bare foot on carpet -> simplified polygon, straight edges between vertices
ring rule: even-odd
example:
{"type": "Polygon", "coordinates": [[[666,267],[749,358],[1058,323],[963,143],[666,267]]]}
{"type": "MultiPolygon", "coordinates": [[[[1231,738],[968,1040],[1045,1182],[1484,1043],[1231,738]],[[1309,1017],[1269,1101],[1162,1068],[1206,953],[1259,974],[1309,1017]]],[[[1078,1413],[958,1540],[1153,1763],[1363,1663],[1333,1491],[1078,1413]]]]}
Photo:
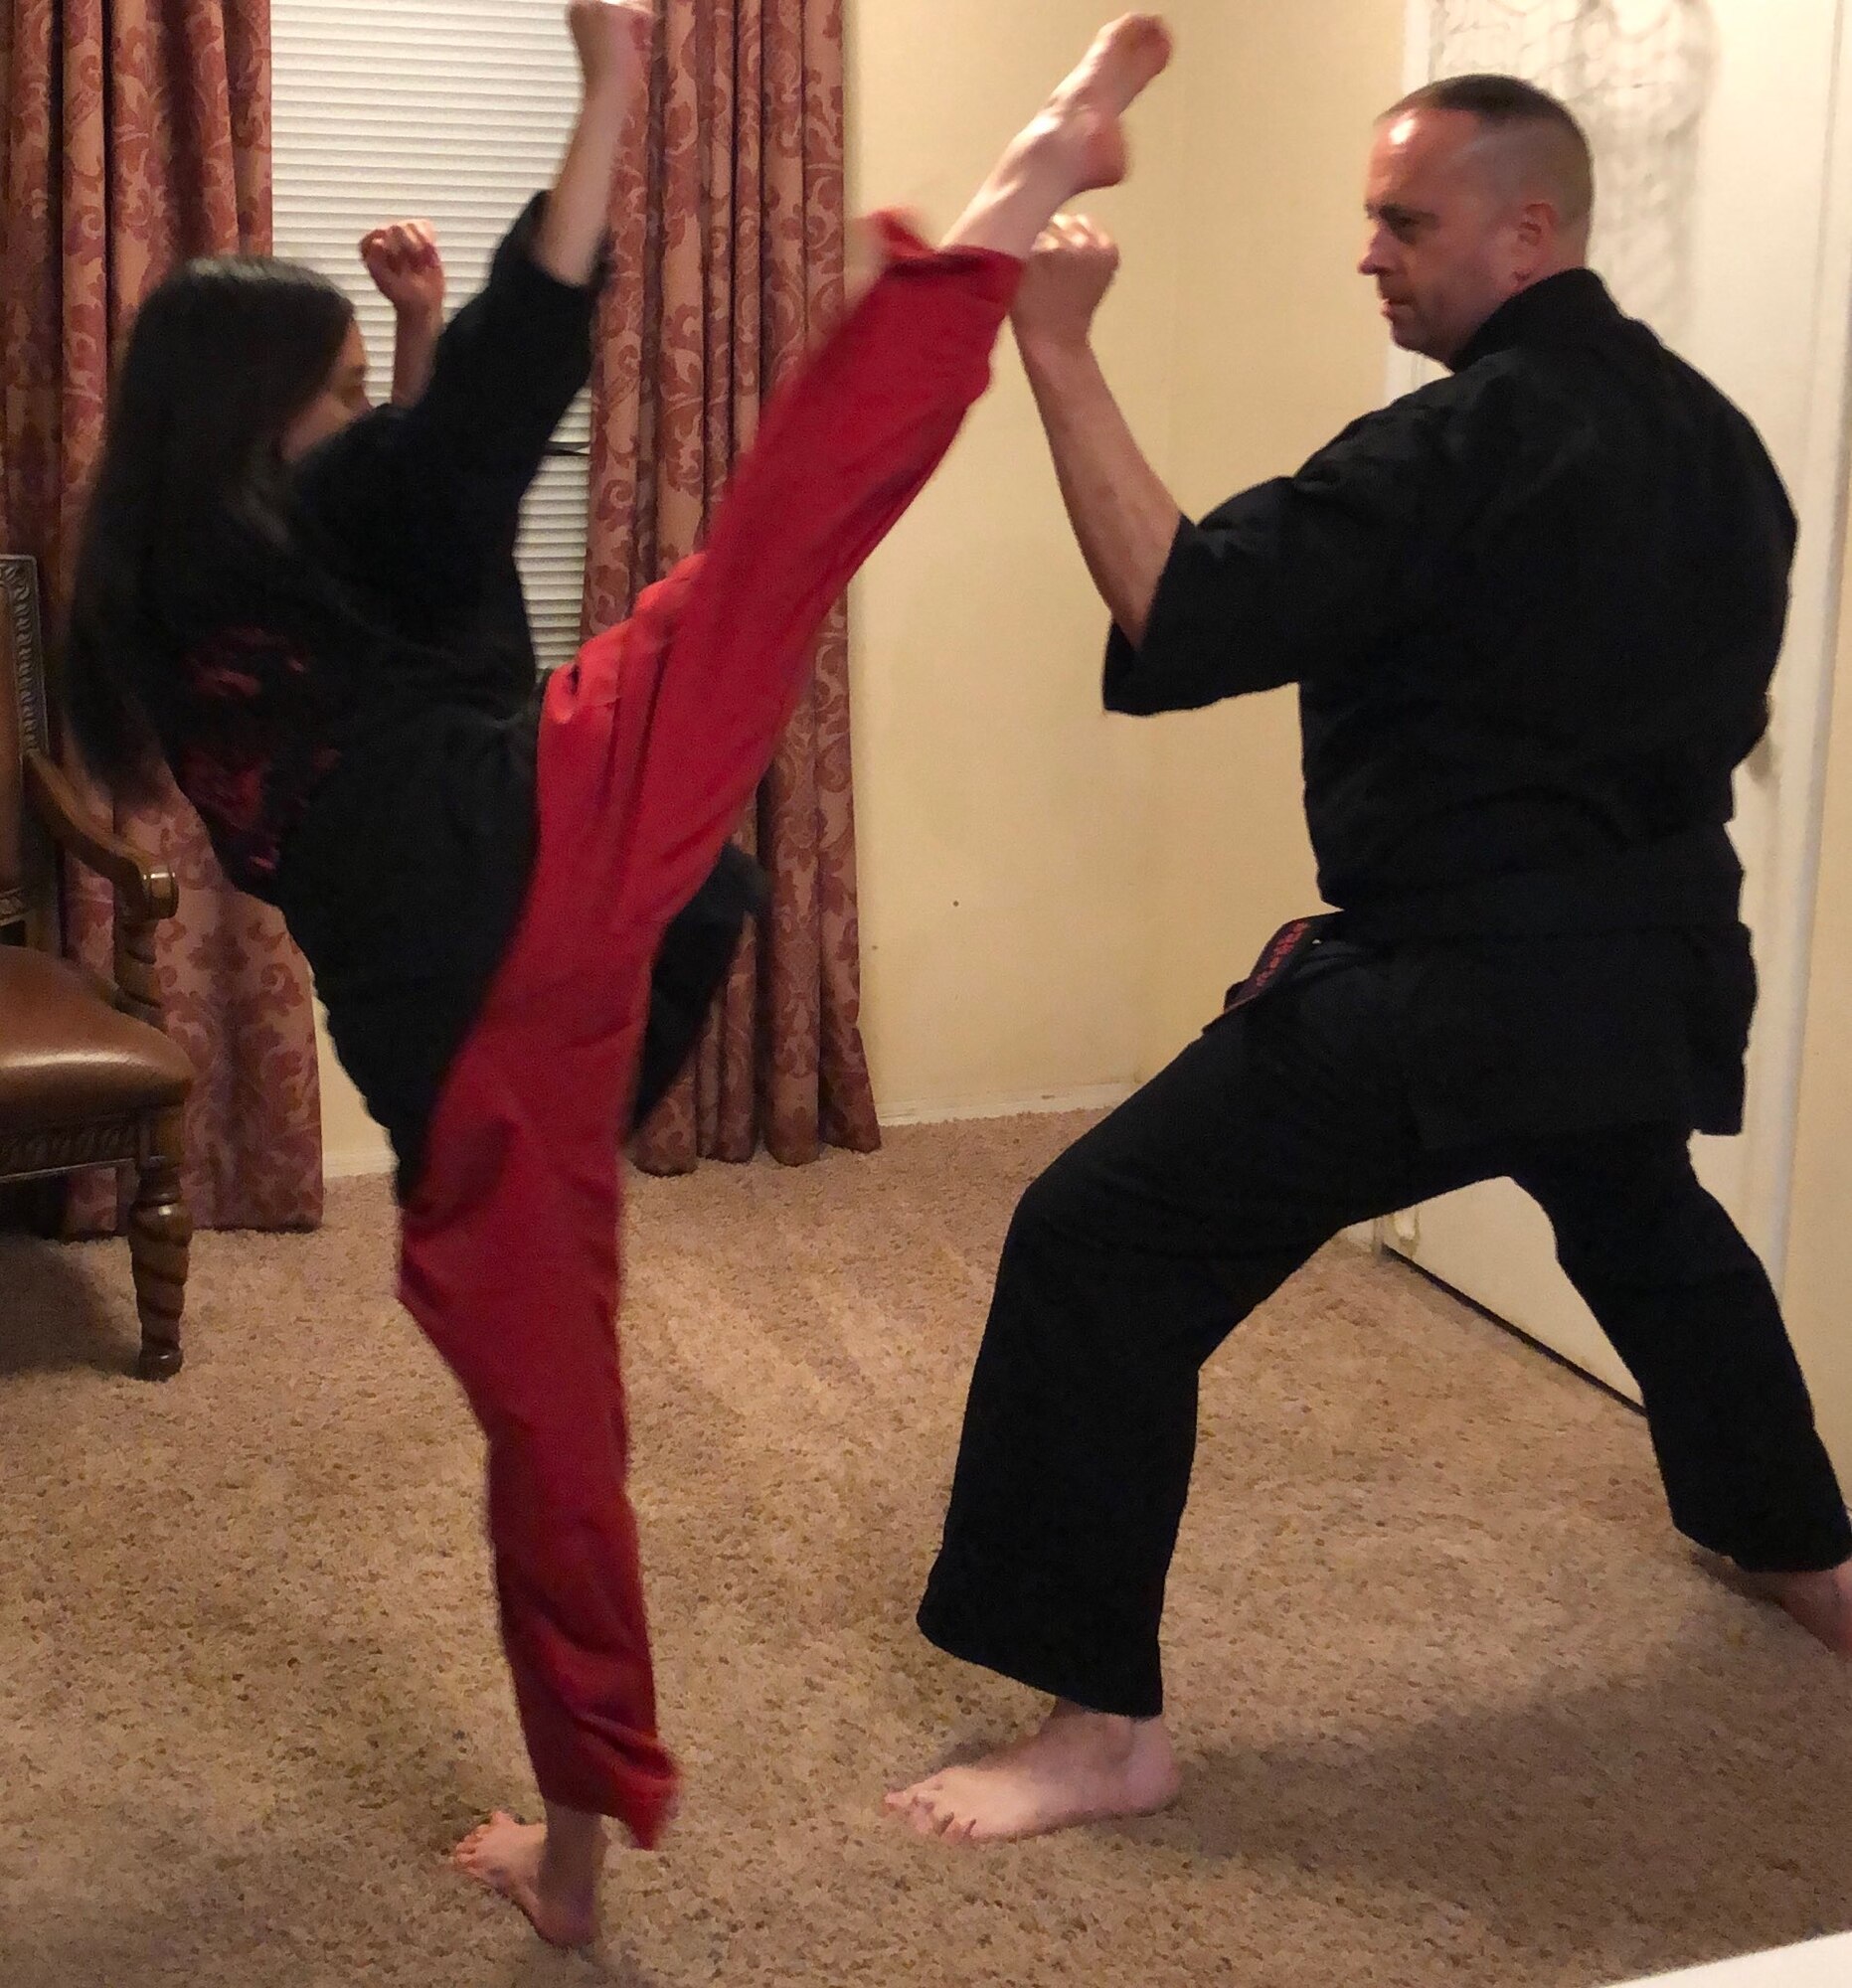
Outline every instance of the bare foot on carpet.
{"type": "Polygon", "coordinates": [[[549,1857],[549,1830],[545,1824],[525,1824],[498,1810],[489,1821],[470,1833],[452,1853],[452,1862],[478,1884],[517,1905],[547,1942],[560,1947],[581,1947],[595,1938],[597,1874],[602,1861],[602,1830],[595,1831],[596,1850],[588,1858],[585,1844],[573,1844],[573,1856],[549,1857]]]}
{"type": "Polygon", "coordinates": [[[1832,1570],[1816,1573],[1780,1574],[1739,1574],[1738,1578],[1756,1595],[1775,1603],[1819,1641],[1838,1655],[1852,1658],[1852,1561],[1832,1570]]]}
{"type": "Polygon", "coordinates": [[[1166,1730],[1160,1720],[1132,1721],[1060,1703],[1040,1731],[974,1764],[950,1768],[887,1797],[885,1806],[921,1834],[959,1844],[1019,1840],[1090,1822],[1146,1815],[1168,1806],[1179,1792],[1180,1778],[1166,1730]]]}

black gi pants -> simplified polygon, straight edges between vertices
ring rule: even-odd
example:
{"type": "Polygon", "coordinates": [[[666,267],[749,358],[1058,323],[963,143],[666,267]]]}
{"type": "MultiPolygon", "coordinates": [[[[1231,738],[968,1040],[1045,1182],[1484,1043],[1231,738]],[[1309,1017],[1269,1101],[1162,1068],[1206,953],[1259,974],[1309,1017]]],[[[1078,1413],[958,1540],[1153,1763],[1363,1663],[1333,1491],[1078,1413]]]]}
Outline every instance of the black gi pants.
{"type": "Polygon", "coordinates": [[[1639,1384],[1675,1526],[1698,1544],[1755,1571],[1824,1570],[1852,1556],[1852,1531],[1768,1278],[1729,1217],[1696,1180],[1682,1127],[1647,1125],[1434,1152],[1420,1144],[1399,1062],[1387,970],[1378,955],[1329,939],[1263,1001],[1225,1016],[1139,1093],[1062,1156],[1025,1194],[1010,1229],[970,1395],[943,1544],[918,1618],[925,1635],[947,1652],[1094,1710],[1145,1718],[1162,1710],[1159,1616],[1193,1462],[1199,1370],[1238,1324],[1340,1230],[1486,1179],[1511,1176],[1551,1217],[1563,1266],[1639,1384]]]}

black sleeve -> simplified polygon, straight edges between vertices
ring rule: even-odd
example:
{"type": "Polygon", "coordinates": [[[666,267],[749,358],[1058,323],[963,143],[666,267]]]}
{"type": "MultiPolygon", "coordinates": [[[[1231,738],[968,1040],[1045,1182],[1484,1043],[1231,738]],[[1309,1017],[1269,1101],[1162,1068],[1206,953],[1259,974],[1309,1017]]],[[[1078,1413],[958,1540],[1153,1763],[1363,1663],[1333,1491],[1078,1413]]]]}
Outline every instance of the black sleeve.
{"type": "Polygon", "coordinates": [[[557,427],[589,376],[591,330],[602,273],[585,288],[558,281],[533,260],[532,246],[546,203],[537,195],[496,251],[486,286],[448,323],[437,344],[429,386],[416,405],[377,410],[334,438],[303,465],[297,488],[317,534],[349,574],[391,598],[408,620],[440,635],[475,612],[487,569],[512,555],[522,502],[557,427]]]}
{"type": "Polygon", "coordinates": [[[1355,423],[1292,477],[1273,480],[1238,496],[1199,523],[1181,521],[1141,644],[1113,629],[1105,662],[1104,699],[1107,710],[1140,715],[1201,708],[1223,699],[1305,681],[1363,654],[1392,624],[1401,607],[1403,571],[1420,534],[1446,450],[1433,409],[1403,402],[1355,423]]]}
{"type": "Polygon", "coordinates": [[[603,270],[587,287],[566,284],[542,269],[532,254],[547,196],[536,196],[497,249],[485,287],[448,324],[437,345],[430,381],[422,397],[403,414],[401,449],[420,471],[449,471],[467,478],[472,499],[485,507],[484,521],[499,531],[538,470],[547,444],[590,374],[590,334],[603,270]]]}

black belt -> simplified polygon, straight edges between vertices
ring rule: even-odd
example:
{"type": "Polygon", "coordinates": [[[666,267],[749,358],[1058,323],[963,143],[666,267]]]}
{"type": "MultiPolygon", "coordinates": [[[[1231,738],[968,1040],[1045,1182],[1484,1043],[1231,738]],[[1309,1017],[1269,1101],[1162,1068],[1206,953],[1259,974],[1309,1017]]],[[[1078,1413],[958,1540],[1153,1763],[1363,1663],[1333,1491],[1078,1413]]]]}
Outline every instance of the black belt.
{"type": "Polygon", "coordinates": [[[1338,937],[1367,945],[1390,946],[1417,941],[1591,936],[1652,930],[1734,929],[1740,923],[1742,868],[1726,831],[1719,826],[1628,849],[1599,864],[1574,869],[1528,872],[1293,920],[1269,938],[1250,974],[1227,992],[1224,1014],[1251,1005],[1282,983],[1321,937],[1338,937]]]}

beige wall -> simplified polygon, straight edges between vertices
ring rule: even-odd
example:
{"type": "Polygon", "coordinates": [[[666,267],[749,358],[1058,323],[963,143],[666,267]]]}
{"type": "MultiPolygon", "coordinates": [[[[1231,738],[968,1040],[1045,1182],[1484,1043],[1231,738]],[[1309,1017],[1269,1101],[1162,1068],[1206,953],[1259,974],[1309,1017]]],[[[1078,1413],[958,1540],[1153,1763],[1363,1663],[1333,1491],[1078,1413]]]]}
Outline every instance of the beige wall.
{"type": "MultiPolygon", "coordinates": [[[[864,1028],[879,1100],[886,1114],[940,1111],[1127,1083],[1137,1075],[1146,965],[1141,898],[1150,862],[1154,741],[1101,715],[1096,687],[1105,621],[1069,532],[1031,400],[1009,341],[999,349],[997,381],[940,476],[867,570],[854,594],[856,764],[865,971],[864,1028]]],[[[1096,27],[1100,0],[1043,0],[1033,8],[998,8],[986,0],[880,0],[852,11],[853,202],[917,206],[935,229],[952,220],[999,150],[1096,27]]],[[[1131,185],[1089,206],[1127,240],[1132,263],[1100,326],[1101,345],[1135,427],[1164,455],[1170,434],[1181,91],[1165,83],[1139,127],[1139,167],[1131,185]]]]}
{"type": "MultiPolygon", "coordinates": [[[[866,1030],[880,1102],[889,1113],[1084,1092],[1149,1076],[1192,1034],[1273,923],[1315,902],[1299,800],[1296,718],[1289,696],[1155,723],[1102,718],[1097,680],[1105,620],[1073,546],[1028,395],[1006,346],[997,386],[933,490],[867,571],[856,600],[858,780],[866,962],[866,1030]]],[[[1147,451],[1193,512],[1298,461],[1382,392],[1386,347],[1356,260],[1364,147],[1371,116],[1396,94],[1402,66],[1402,0],[1324,0],[1315,8],[1253,0],[1174,0],[1181,60],[1139,110],[1133,184],[1085,204],[1119,236],[1126,265],[1099,326],[1102,361],[1147,451]]],[[[1096,0],[1049,0],[1034,9],[890,1],[858,10],[852,69],[857,200],[911,200],[945,221],[1012,125],[1107,10],[1096,0]]]]}
{"type": "Polygon", "coordinates": [[[1815,1396],[1822,1430],[1844,1482],[1852,1486],[1852,583],[1842,613],[1835,710],[1830,742],[1819,889],[1817,897],[1784,1297],[1792,1335],[1815,1396]]]}
{"type": "MultiPolygon", "coordinates": [[[[1369,286],[1354,270],[1362,246],[1362,175],[1372,119],[1400,93],[1405,16],[1402,0],[1321,0],[1319,5],[1283,5],[1270,0],[1209,0],[1186,11],[1186,58],[1179,66],[1185,124],[1182,194],[1193,221],[1178,283],[1174,470],[1178,500],[1196,516],[1252,483],[1290,470],[1383,394],[1389,350],[1369,286]]],[[[1318,903],[1303,818],[1296,706],[1290,691],[1149,722],[1159,737],[1150,914],[1151,968],[1141,1043],[1141,1074],[1150,1074],[1188,1041],[1276,925],[1318,903]]]]}
{"type": "MultiPolygon", "coordinates": [[[[1097,692],[1105,620],[1072,542],[1026,386],[1006,340],[996,381],[943,472],[865,573],[854,595],[856,746],[865,973],[864,1027],[880,1105],[890,1117],[1072,1098],[1129,1084],[1160,1065],[1194,1029],[1272,923],[1311,903],[1310,865],[1298,809],[1296,724],[1288,697],[1157,723],[1106,719],[1097,692]]],[[[1381,392],[1384,345],[1354,261],[1364,133],[1400,78],[1402,0],[1174,0],[1182,57],[1140,113],[1132,184],[1086,204],[1121,238],[1127,265],[1100,324],[1101,355],[1136,430],[1187,508],[1204,510],[1247,481],[1290,467],[1381,392]]],[[[850,7],[851,202],[905,205],[945,226],[1005,141],[1110,9],[1094,0],[999,8],[989,0],[868,0],[850,7]]],[[[378,1157],[378,1136],[327,1056],[325,1126],[331,1171],[378,1157]]]]}
{"type": "Polygon", "coordinates": [[[370,1116],[334,1055],[318,1012],[317,1038],[319,1051],[325,1175],[330,1178],[385,1171],[391,1167],[391,1154],[384,1134],[370,1116]]]}

